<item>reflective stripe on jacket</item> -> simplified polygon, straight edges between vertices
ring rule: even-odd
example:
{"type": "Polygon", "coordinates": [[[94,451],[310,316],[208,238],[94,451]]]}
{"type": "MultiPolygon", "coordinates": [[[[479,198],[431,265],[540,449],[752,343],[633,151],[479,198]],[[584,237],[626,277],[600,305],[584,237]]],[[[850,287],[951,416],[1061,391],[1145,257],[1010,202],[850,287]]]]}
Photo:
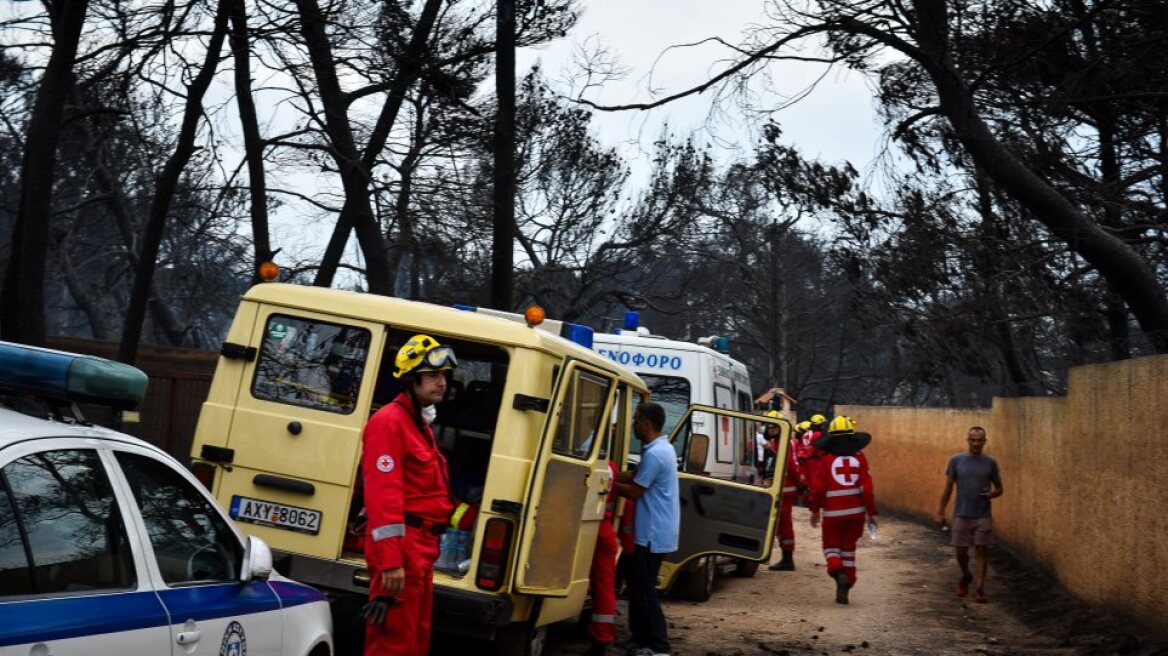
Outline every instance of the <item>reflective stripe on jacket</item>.
{"type": "Polygon", "coordinates": [[[862,451],[849,455],[823,454],[815,478],[812,482],[809,506],[812,512],[823,510],[823,517],[845,517],[867,513],[873,517],[877,514],[874,499],[874,490],[868,462],[862,451]]]}

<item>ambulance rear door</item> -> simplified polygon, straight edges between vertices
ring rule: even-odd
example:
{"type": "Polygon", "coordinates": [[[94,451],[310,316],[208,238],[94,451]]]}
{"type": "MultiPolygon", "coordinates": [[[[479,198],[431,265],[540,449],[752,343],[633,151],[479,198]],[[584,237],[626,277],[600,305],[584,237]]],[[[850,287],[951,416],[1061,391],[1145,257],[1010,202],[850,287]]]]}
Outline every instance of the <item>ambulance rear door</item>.
{"type": "MultiPolygon", "coordinates": [[[[568,360],[561,368],[534,466],[522,530],[514,588],[521,593],[570,599],[572,603],[552,604],[577,613],[587,593],[592,555],[605,508],[605,498],[614,481],[607,467],[596,460],[610,428],[608,420],[616,388],[616,378],[610,373],[579,361],[568,360]]],[[[562,618],[548,617],[546,602],[541,622],[562,618]]]]}
{"type": "Polygon", "coordinates": [[[244,370],[226,445],[230,465],[217,473],[216,496],[246,532],[262,538],[275,549],[332,559],[340,554],[360,451],[362,430],[368,419],[386,330],[380,323],[266,304],[261,304],[249,345],[255,349],[244,370]]]}
{"type": "Polygon", "coordinates": [[[687,411],[669,438],[679,456],[680,533],[678,550],[665,556],[661,572],[661,581],[671,581],[678,570],[689,560],[704,555],[722,555],[763,562],[770,558],[777,508],[791,425],[780,419],[772,419],[730,409],[693,405],[687,411]],[[724,421],[733,424],[732,428],[753,434],[756,424],[777,424],[781,432],[777,469],[772,485],[765,487],[716,478],[710,475],[706,461],[710,453],[709,441],[717,438],[702,432],[694,418],[694,413],[699,413],[708,418],[700,426],[716,425],[720,429],[724,421]]]}

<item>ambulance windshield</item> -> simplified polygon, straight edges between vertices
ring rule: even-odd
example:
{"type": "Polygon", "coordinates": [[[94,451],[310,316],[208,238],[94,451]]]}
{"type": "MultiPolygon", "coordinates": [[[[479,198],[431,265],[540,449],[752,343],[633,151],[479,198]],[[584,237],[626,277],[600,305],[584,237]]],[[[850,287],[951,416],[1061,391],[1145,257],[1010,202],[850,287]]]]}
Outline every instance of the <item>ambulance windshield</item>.
{"type": "MultiPolygon", "coordinates": [[[[644,380],[651,392],[651,401],[660,404],[665,411],[665,423],[663,429],[663,435],[668,436],[676,424],[685,413],[691,402],[691,389],[690,382],[684,378],[668,376],[661,376],[641,373],[640,377],[644,380]]],[[[634,437],[631,442],[629,453],[634,454],[639,454],[642,446],[639,440],[634,437]]]]}

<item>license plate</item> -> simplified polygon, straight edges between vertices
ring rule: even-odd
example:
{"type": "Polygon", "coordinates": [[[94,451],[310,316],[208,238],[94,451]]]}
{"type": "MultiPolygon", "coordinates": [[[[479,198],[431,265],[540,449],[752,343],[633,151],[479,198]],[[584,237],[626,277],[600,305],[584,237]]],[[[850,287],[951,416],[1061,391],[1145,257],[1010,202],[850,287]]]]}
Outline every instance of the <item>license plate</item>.
{"type": "Polygon", "coordinates": [[[240,521],[314,535],[319,534],[322,515],[320,511],[235,495],[232,499],[229,516],[240,521]]]}

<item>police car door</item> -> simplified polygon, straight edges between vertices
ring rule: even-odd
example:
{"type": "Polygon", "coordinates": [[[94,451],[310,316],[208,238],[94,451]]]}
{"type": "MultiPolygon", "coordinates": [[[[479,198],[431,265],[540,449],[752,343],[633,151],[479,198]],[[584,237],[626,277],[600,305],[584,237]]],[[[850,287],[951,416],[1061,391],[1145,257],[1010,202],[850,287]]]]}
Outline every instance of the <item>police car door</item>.
{"type": "Polygon", "coordinates": [[[61,656],[111,656],[123,654],[171,654],[166,612],[153,590],[144,552],[124,497],[119,502],[112,479],[92,441],[81,438],[53,438],[51,448],[44,444],[50,440],[31,440],[0,452],[0,654],[7,656],[38,654],[61,656]]]}
{"type": "MultiPolygon", "coordinates": [[[[562,368],[550,406],[540,447],[536,457],[521,539],[515,589],[521,593],[568,598],[582,602],[587,591],[592,556],[604,510],[604,499],[612,483],[608,467],[597,467],[598,446],[609,429],[607,420],[616,384],[611,374],[581,362],[569,360],[562,368]]],[[[541,619],[548,621],[563,618],[549,617],[546,603],[541,619]]],[[[577,612],[580,604],[572,603],[565,606],[577,612]]]]}
{"type": "Polygon", "coordinates": [[[170,616],[170,635],[174,654],[197,656],[243,656],[276,655],[281,653],[283,632],[280,600],[266,580],[239,580],[245,556],[242,538],[192,478],[141,448],[128,445],[110,454],[121,470],[127,494],[133,495],[140,522],[141,541],[152,552],[147,560],[158,596],[170,616]]]}
{"type": "Polygon", "coordinates": [[[679,550],[665,556],[662,567],[662,580],[671,581],[676,570],[692,558],[709,554],[718,554],[758,561],[770,559],[777,506],[785,465],[790,425],[783,420],[771,419],[729,409],[692,405],[675,427],[669,438],[679,456],[679,492],[681,512],[679,550]],[[695,426],[710,426],[710,417],[719,428],[724,421],[737,424],[737,430],[753,432],[755,423],[778,424],[781,432],[780,445],[774,480],[769,488],[715,478],[708,474],[705,460],[708,456],[711,436],[694,430],[695,426]],[[707,420],[697,424],[692,420],[696,411],[704,414],[707,420]]]}

